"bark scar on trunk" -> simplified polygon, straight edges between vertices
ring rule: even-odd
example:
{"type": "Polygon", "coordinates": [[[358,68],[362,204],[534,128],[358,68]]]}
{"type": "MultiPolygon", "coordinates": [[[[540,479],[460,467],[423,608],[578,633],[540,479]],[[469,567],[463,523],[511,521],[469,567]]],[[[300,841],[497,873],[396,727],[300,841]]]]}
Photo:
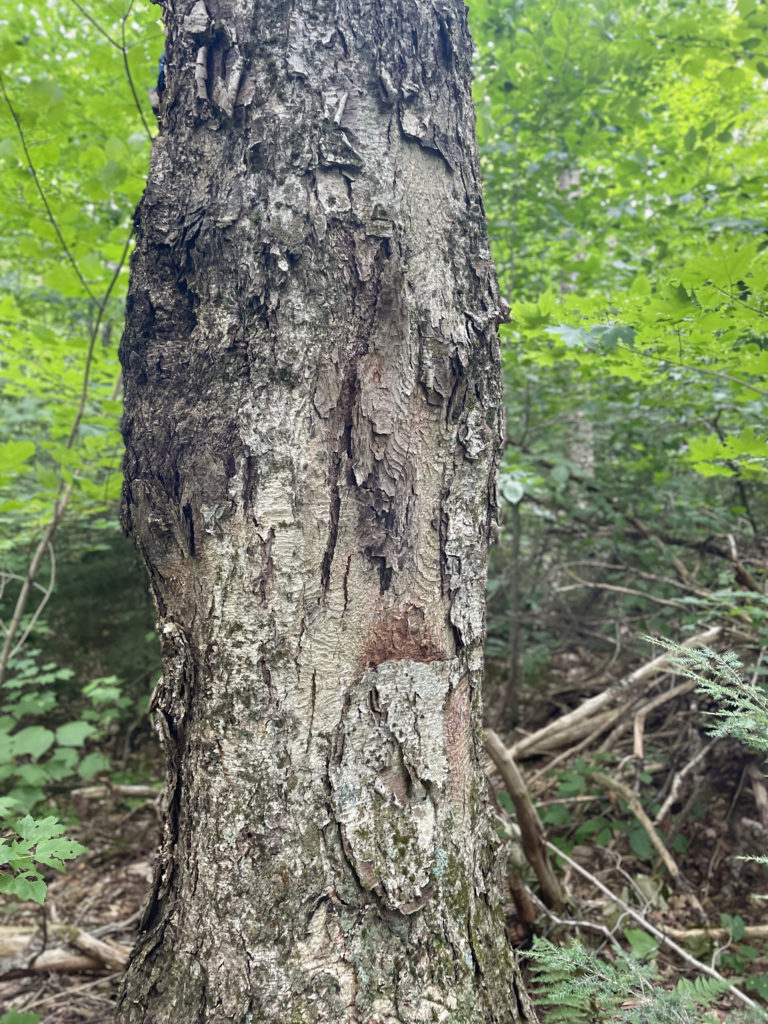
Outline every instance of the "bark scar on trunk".
{"type": "Polygon", "coordinates": [[[427,613],[424,608],[412,604],[384,615],[372,626],[360,658],[361,664],[365,669],[371,669],[385,662],[395,662],[405,660],[427,664],[445,660],[450,657],[443,642],[435,635],[438,631],[427,620],[427,613]]]}
{"type": "Polygon", "coordinates": [[[374,893],[387,908],[409,916],[424,906],[434,891],[439,859],[441,819],[447,805],[442,796],[449,770],[443,727],[444,711],[452,681],[460,670],[459,658],[428,664],[403,659],[379,664],[362,675],[339,727],[338,755],[329,771],[332,810],[340,828],[344,849],[362,887],[374,893]]]}

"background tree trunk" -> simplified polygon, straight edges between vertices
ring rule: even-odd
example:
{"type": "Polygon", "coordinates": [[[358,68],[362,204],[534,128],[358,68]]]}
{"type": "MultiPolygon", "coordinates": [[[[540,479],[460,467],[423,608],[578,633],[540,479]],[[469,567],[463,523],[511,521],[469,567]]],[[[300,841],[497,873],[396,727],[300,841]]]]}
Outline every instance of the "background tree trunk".
{"type": "Polygon", "coordinates": [[[484,224],[470,90],[471,45],[462,0],[272,0],[165,0],[166,79],[147,189],[139,209],[122,357],[126,377],[124,521],[146,560],[159,615],[165,672],[153,699],[169,765],[164,838],[153,892],[120,997],[117,1020],[125,1024],[447,1021],[476,1024],[518,1020],[525,1000],[506,941],[485,799],[480,714],[487,536],[494,527],[496,462],[501,434],[497,295],[484,224]]]}

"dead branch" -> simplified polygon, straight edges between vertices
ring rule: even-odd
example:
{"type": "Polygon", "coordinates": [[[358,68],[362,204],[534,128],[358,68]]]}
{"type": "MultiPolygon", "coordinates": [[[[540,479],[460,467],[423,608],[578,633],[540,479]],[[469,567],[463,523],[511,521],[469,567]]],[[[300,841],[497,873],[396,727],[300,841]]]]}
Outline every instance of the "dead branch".
{"type": "Polygon", "coordinates": [[[492,730],[485,730],[485,747],[497,766],[516,809],[523,850],[539,881],[544,901],[548,906],[557,909],[563,905],[563,896],[543,845],[543,827],[536,811],[532,804],[523,779],[516,765],[499,736],[492,730]]]}
{"type": "MultiPolygon", "coordinates": [[[[620,697],[625,701],[630,693],[668,665],[673,656],[672,652],[665,652],[640,667],[602,692],[590,698],[578,707],[515,743],[509,750],[510,756],[515,759],[541,751],[543,744],[559,747],[572,738],[571,727],[592,718],[589,730],[594,727],[594,716],[620,697]],[[560,741],[567,735],[568,740],[560,741]]],[[[721,635],[723,627],[715,626],[687,639],[682,646],[697,647],[709,645],[721,635]]]]}
{"type": "Polygon", "coordinates": [[[697,684],[695,680],[689,680],[676,686],[652,699],[644,705],[636,712],[634,720],[634,756],[639,764],[644,760],[643,744],[645,721],[647,715],[658,707],[680,695],[689,692],[695,688],[697,684]]]}
{"type": "Polygon", "coordinates": [[[757,1009],[758,1004],[726,979],[715,969],[697,960],[664,932],[651,923],[644,915],[631,907],[617,896],[595,876],[550,842],[544,840],[545,845],[555,855],[562,859],[609,898],[621,911],[631,917],[659,941],[660,945],[668,948],[695,970],[713,977],[729,986],[729,991],[738,999],[750,1008],[757,1009]]]}
{"type": "Polygon", "coordinates": [[[657,825],[663,820],[677,799],[682,783],[685,778],[710,751],[717,741],[717,738],[703,747],[680,771],[675,774],[670,791],[654,820],[654,824],[657,825]]]}
{"type": "MultiPolygon", "coordinates": [[[[48,935],[57,937],[80,951],[76,954],[62,948],[47,949],[35,956],[24,967],[12,968],[0,975],[0,981],[51,971],[62,973],[75,973],[85,971],[97,971],[120,972],[126,967],[130,953],[129,947],[110,940],[104,941],[78,928],[62,924],[48,924],[48,935]]],[[[23,954],[36,933],[35,929],[26,927],[17,929],[5,928],[0,931],[0,956],[17,956],[23,954]]]]}
{"type": "Polygon", "coordinates": [[[658,853],[677,886],[690,893],[690,887],[653,825],[636,794],[625,784],[601,772],[595,772],[590,777],[604,789],[615,792],[625,801],[648,836],[650,841],[658,853]]]}
{"type": "MultiPolygon", "coordinates": [[[[699,941],[703,939],[710,939],[715,943],[728,943],[732,936],[728,929],[717,927],[707,927],[687,929],[675,928],[665,926],[664,932],[673,938],[682,941],[699,941]]],[[[741,937],[745,939],[756,940],[768,939],[768,925],[763,924],[759,925],[749,925],[745,926],[741,937]]]]}

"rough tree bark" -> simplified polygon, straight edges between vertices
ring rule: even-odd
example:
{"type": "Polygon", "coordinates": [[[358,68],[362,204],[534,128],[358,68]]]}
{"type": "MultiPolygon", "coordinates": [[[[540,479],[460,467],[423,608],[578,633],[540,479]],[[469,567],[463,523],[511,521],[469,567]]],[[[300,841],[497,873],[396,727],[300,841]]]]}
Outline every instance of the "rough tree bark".
{"type": "Polygon", "coordinates": [[[165,673],[153,700],[169,766],[164,836],[153,890],[117,1008],[120,1024],[323,1022],[490,1024],[524,1019],[526,1000],[505,936],[485,793],[479,721],[487,541],[494,528],[496,463],[501,432],[497,294],[484,223],[470,90],[471,45],[462,0],[165,0],[166,79],[147,189],[139,207],[122,355],[125,377],[125,522],[147,564],[159,617],[165,673]]]}

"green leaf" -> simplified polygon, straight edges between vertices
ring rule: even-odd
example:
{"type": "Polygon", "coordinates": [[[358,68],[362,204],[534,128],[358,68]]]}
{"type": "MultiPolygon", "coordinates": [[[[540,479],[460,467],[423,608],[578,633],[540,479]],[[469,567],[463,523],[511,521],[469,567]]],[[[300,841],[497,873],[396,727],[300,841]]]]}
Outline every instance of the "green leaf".
{"type": "Polygon", "coordinates": [[[95,734],[97,730],[91,725],[85,721],[79,720],[60,726],[56,731],[56,742],[62,746],[67,747],[78,747],[82,746],[86,739],[95,734]]]}
{"type": "Polygon", "coordinates": [[[658,940],[647,932],[641,929],[624,929],[623,933],[630,945],[634,955],[641,959],[644,959],[652,956],[658,951],[658,940]]]}
{"type": "Polygon", "coordinates": [[[33,1011],[20,1011],[15,1009],[11,1009],[3,1014],[0,1018],[0,1024],[38,1024],[42,1019],[41,1015],[33,1011]]]}
{"type": "Polygon", "coordinates": [[[52,746],[55,737],[52,731],[42,726],[30,726],[13,733],[9,738],[14,757],[27,755],[35,758],[39,758],[43,754],[52,746]]]}
{"type": "Polygon", "coordinates": [[[14,829],[20,837],[34,844],[42,840],[58,836],[63,832],[63,827],[53,815],[43,819],[34,818],[30,815],[26,815],[14,824],[14,829]]]}
{"type": "Polygon", "coordinates": [[[107,772],[110,768],[110,762],[108,758],[101,753],[95,752],[88,755],[82,759],[78,767],[78,774],[85,779],[90,779],[100,772],[107,772]]]}
{"type": "Polygon", "coordinates": [[[643,828],[639,827],[631,830],[629,834],[629,840],[632,851],[636,856],[642,859],[648,859],[652,854],[652,849],[649,837],[643,828]]]}
{"type": "Polygon", "coordinates": [[[37,845],[34,852],[34,860],[39,863],[54,867],[58,870],[64,870],[62,861],[73,859],[85,852],[85,848],[74,840],[62,837],[58,837],[40,841],[37,845]]]}

